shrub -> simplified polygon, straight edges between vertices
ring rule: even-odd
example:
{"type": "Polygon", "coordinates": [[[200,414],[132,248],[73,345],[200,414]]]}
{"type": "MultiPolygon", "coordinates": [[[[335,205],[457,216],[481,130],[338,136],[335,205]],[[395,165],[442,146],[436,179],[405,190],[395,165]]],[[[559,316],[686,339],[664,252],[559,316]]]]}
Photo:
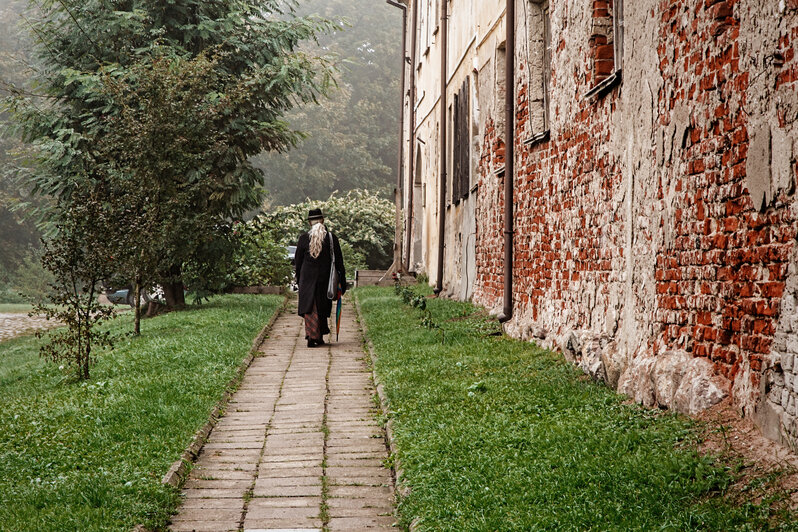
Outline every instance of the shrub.
{"type": "Polygon", "coordinates": [[[54,280],[53,274],[44,268],[41,261],[43,252],[39,249],[31,249],[26,255],[14,274],[11,278],[10,286],[17,296],[29,301],[36,303],[40,303],[46,301],[50,292],[50,286],[54,280]]]}
{"type": "Polygon", "coordinates": [[[234,267],[229,279],[230,284],[237,286],[272,285],[282,286],[287,284],[291,276],[291,266],[287,256],[286,245],[281,242],[280,234],[281,230],[278,224],[266,217],[258,217],[245,223],[239,223],[234,226],[234,233],[238,239],[239,246],[234,258],[234,267]]]}
{"type": "Polygon", "coordinates": [[[40,347],[42,356],[56,363],[64,362],[73,370],[79,379],[88,380],[89,368],[98,347],[113,347],[108,332],[98,332],[96,325],[114,316],[113,308],[99,304],[98,297],[102,280],[110,275],[112,268],[105,240],[91,226],[96,222],[102,223],[102,213],[95,202],[88,201],[82,205],[74,205],[67,209],[68,218],[58,226],[57,236],[44,243],[44,250],[41,260],[43,267],[54,276],[47,299],[52,305],[42,302],[35,305],[32,314],[40,314],[67,326],[47,334],[48,341],[40,347]]]}
{"type": "Polygon", "coordinates": [[[272,212],[262,215],[280,227],[281,231],[278,236],[284,245],[295,245],[300,234],[307,230],[307,214],[310,209],[321,208],[325,215],[325,225],[339,237],[348,273],[366,267],[372,269],[384,269],[390,266],[393,258],[395,207],[393,203],[367,190],[353,190],[340,197],[334,193],[326,200],[308,200],[303,203],[276,208],[272,212]]]}

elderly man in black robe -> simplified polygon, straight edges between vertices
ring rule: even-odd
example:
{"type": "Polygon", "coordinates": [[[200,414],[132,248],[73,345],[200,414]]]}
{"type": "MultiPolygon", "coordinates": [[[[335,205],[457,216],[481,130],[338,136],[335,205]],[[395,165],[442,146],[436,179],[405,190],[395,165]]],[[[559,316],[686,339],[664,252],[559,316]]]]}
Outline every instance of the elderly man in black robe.
{"type": "Polygon", "coordinates": [[[332,300],[327,296],[333,256],[338,277],[341,295],[346,291],[346,282],[345,269],[338,238],[325,227],[322,209],[310,209],[307,220],[311,225],[311,229],[299,237],[295,254],[296,276],[298,283],[298,314],[304,317],[307,343],[308,347],[324,345],[323,335],[331,333],[328,322],[332,308],[332,300]]]}

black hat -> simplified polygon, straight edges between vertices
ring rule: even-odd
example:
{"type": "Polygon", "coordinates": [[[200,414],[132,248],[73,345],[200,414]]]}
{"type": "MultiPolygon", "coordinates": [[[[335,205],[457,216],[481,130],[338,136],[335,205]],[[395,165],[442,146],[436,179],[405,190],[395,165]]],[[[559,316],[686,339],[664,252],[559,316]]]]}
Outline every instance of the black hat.
{"type": "Polygon", "coordinates": [[[324,217],[321,209],[319,208],[315,208],[317,209],[311,209],[308,214],[308,218],[307,218],[309,221],[319,219],[323,219],[324,217]]]}

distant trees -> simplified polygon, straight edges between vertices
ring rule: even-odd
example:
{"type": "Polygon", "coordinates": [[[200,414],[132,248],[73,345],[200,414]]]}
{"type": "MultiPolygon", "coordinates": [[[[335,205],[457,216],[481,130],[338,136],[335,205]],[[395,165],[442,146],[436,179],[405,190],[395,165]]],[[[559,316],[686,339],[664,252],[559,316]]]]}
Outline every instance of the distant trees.
{"type": "Polygon", "coordinates": [[[343,17],[349,23],[348,27],[339,26],[335,32],[320,38],[319,46],[335,56],[340,69],[339,88],[318,108],[301,108],[288,115],[292,125],[306,133],[307,137],[300,146],[286,154],[265,153],[255,158],[253,163],[264,170],[268,205],[286,205],[310,199],[324,199],[336,190],[343,192],[354,189],[367,189],[378,192],[384,197],[390,197],[395,177],[398,143],[398,126],[399,70],[401,34],[401,12],[383,3],[369,0],[303,0],[299,6],[303,13],[317,13],[324,17],[343,17]]]}
{"type": "MultiPolygon", "coordinates": [[[[25,198],[24,191],[9,178],[13,163],[13,153],[20,148],[19,140],[2,134],[2,125],[9,117],[0,111],[0,299],[16,298],[15,292],[20,281],[17,271],[25,265],[29,265],[33,259],[34,249],[38,247],[39,234],[32,220],[25,220],[22,213],[14,210],[25,198]]],[[[25,9],[27,2],[23,0],[0,0],[0,26],[3,30],[0,34],[0,98],[6,95],[10,95],[15,87],[24,88],[26,79],[30,73],[27,63],[25,34],[17,29],[21,14],[25,9]]]]}

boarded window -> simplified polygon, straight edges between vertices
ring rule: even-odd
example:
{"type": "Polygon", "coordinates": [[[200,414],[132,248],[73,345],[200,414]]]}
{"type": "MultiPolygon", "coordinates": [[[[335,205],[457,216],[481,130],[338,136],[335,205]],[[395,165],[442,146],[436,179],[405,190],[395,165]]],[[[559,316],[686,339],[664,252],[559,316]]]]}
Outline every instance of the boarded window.
{"type": "Polygon", "coordinates": [[[623,58],[624,26],[623,17],[623,0],[614,0],[613,13],[613,28],[614,38],[613,42],[614,46],[614,59],[615,71],[622,70],[623,58]]]}
{"type": "Polygon", "coordinates": [[[531,133],[532,139],[540,140],[544,137],[549,128],[549,91],[551,72],[551,40],[549,10],[549,1],[531,0],[527,16],[528,34],[527,63],[529,108],[531,133]]]}
{"type": "Polygon", "coordinates": [[[470,122],[470,97],[471,93],[470,78],[466,78],[454,99],[452,127],[453,138],[452,151],[452,188],[451,201],[456,204],[462,199],[468,196],[470,188],[470,174],[471,164],[470,149],[471,145],[470,122]]]}
{"type": "Polygon", "coordinates": [[[505,106],[506,84],[506,47],[504,42],[497,47],[494,62],[494,81],[496,89],[495,92],[494,118],[497,136],[500,140],[505,138],[505,106]]]}

